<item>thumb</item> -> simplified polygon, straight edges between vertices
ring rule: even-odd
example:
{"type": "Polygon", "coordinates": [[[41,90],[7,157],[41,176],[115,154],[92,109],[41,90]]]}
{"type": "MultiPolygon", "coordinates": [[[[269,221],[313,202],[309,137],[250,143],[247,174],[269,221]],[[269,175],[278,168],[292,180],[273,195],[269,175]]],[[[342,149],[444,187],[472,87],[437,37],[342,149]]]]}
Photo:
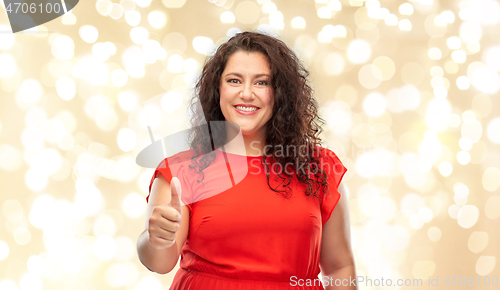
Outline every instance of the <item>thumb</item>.
{"type": "Polygon", "coordinates": [[[182,191],[181,184],[178,178],[174,176],[171,180],[171,199],[169,204],[180,213],[181,213],[181,207],[183,204],[181,198],[182,191]]]}

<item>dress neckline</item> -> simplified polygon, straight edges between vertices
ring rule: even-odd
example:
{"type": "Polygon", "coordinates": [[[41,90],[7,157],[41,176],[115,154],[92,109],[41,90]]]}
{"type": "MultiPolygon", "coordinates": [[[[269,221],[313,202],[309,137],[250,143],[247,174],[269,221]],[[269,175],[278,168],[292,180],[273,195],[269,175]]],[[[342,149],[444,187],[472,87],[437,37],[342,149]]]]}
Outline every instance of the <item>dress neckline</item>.
{"type": "Polygon", "coordinates": [[[226,152],[224,152],[218,149],[214,149],[217,151],[221,152],[223,155],[224,153],[227,154],[243,157],[254,158],[260,158],[264,155],[256,156],[252,156],[242,155],[226,152]]]}

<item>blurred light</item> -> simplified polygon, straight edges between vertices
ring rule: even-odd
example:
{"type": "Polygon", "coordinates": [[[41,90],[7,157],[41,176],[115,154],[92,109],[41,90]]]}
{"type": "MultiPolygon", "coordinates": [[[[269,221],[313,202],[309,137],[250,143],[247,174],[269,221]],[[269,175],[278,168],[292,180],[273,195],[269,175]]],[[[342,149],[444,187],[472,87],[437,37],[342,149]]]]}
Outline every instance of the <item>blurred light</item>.
{"type": "Polygon", "coordinates": [[[129,193],[124,199],[122,203],[122,209],[126,215],[133,219],[141,217],[144,214],[146,209],[146,205],[143,201],[143,197],[137,193],[129,193]]]}
{"type": "Polygon", "coordinates": [[[466,53],[464,51],[460,50],[457,50],[452,52],[452,58],[454,62],[459,63],[464,63],[466,59],[466,53]]]}
{"type": "Polygon", "coordinates": [[[143,8],[147,7],[151,4],[152,0],[135,0],[135,2],[136,2],[138,6],[143,8]]]}
{"type": "Polygon", "coordinates": [[[472,147],[473,143],[469,138],[465,137],[464,137],[459,140],[459,145],[462,150],[469,151],[472,147]]]}
{"type": "Polygon", "coordinates": [[[166,24],[167,20],[166,16],[163,12],[157,11],[153,11],[148,14],[148,20],[152,27],[159,29],[164,27],[166,24]]]}
{"type": "Polygon", "coordinates": [[[327,7],[322,7],[318,9],[317,12],[318,17],[324,19],[330,19],[332,16],[332,11],[327,7]]]}
{"type": "MultiPolygon", "coordinates": [[[[132,259],[136,253],[136,246],[135,244],[129,237],[125,236],[120,236],[115,239],[117,246],[117,252],[115,258],[119,261],[128,261],[132,259]]],[[[141,201],[136,200],[137,203],[135,205],[136,208],[142,203],[145,211],[145,204],[144,199],[141,201]]],[[[130,194],[126,196],[131,196],[131,194],[130,194]]],[[[141,214],[142,215],[143,211],[141,214]]]]}
{"type": "Polygon", "coordinates": [[[76,84],[73,78],[67,77],[62,77],[57,80],[55,85],[56,87],[57,94],[58,94],[60,98],[66,101],[73,99],[76,93],[76,84]]]}
{"type": "Polygon", "coordinates": [[[442,234],[440,229],[436,227],[430,227],[428,231],[428,236],[431,241],[436,242],[440,239],[442,234]]]}
{"type": "Polygon", "coordinates": [[[192,44],[194,49],[199,53],[205,55],[210,55],[215,52],[216,46],[215,48],[214,42],[210,38],[202,36],[198,36],[193,39],[192,44]]]}
{"type": "Polygon", "coordinates": [[[458,213],[460,211],[461,207],[455,204],[452,204],[448,209],[448,213],[451,218],[456,219],[457,219],[458,213]]]}
{"type": "Polygon", "coordinates": [[[73,58],[75,45],[73,40],[71,37],[64,35],[58,35],[53,41],[51,45],[51,49],[52,55],[58,59],[63,60],[68,60],[73,58]]]}
{"type": "Polygon", "coordinates": [[[87,42],[88,43],[93,43],[97,40],[98,36],[98,31],[94,26],[88,25],[83,25],[79,30],[79,34],[83,41],[87,42]]]}
{"type": "Polygon", "coordinates": [[[403,19],[399,21],[398,26],[401,31],[411,31],[412,29],[412,24],[410,20],[408,19],[403,19]]]}
{"type": "Polygon", "coordinates": [[[94,253],[97,257],[103,261],[108,261],[112,259],[115,255],[117,250],[116,242],[115,241],[112,237],[108,236],[100,236],[98,237],[97,237],[94,243],[93,249],[94,253]]]}
{"type": "Polygon", "coordinates": [[[430,49],[429,50],[428,54],[430,58],[430,59],[437,60],[441,59],[442,55],[440,48],[434,47],[430,49]]]}
{"type": "Polygon", "coordinates": [[[445,177],[450,176],[453,171],[453,167],[451,163],[447,162],[441,162],[439,166],[439,171],[441,175],[445,177]]]}
{"type": "Polygon", "coordinates": [[[461,117],[456,114],[450,114],[449,117],[449,125],[452,127],[457,127],[459,126],[461,122],[461,117]]]}
{"type": "Polygon", "coordinates": [[[103,0],[99,1],[96,1],[96,9],[100,15],[105,16],[109,15],[108,14],[108,5],[109,7],[112,3],[111,1],[107,0],[103,0]]]}
{"type": "Polygon", "coordinates": [[[371,54],[371,48],[369,44],[365,40],[357,39],[352,41],[349,45],[347,49],[347,56],[349,60],[350,61],[355,64],[363,63],[365,62],[370,58],[371,54]]]}
{"type": "Polygon", "coordinates": [[[494,256],[480,256],[477,261],[475,269],[478,274],[482,276],[484,276],[488,275],[495,269],[496,263],[496,257],[494,256]]]}
{"type": "MultiPolygon", "coordinates": [[[[480,122],[474,118],[464,118],[464,123],[462,124],[461,133],[462,137],[466,137],[468,138],[474,143],[478,142],[480,140],[483,131],[481,122],[480,122]]],[[[467,110],[464,114],[466,116],[467,110]]],[[[467,112],[469,112],[473,112],[469,111],[467,112]]]]}
{"type": "Polygon", "coordinates": [[[422,220],[426,223],[431,221],[434,216],[434,215],[433,211],[429,208],[428,207],[424,207],[419,210],[418,214],[422,220]]]}
{"type": "Polygon", "coordinates": [[[470,153],[466,151],[459,151],[457,154],[457,159],[460,164],[464,165],[469,163],[471,158],[470,153]]]}
{"type": "Polygon", "coordinates": [[[478,41],[481,39],[482,35],[482,28],[480,24],[476,22],[470,21],[464,21],[460,26],[460,30],[459,35],[461,39],[465,42],[469,42],[478,41]]]}
{"type": "Polygon", "coordinates": [[[399,21],[397,16],[395,14],[391,14],[387,16],[386,16],[384,20],[385,24],[389,26],[394,26],[398,25],[399,21]]]}
{"type": "Polygon", "coordinates": [[[482,178],[482,184],[484,189],[490,192],[495,192],[499,187],[500,189],[500,170],[496,167],[488,167],[484,172],[482,178]]]}
{"type": "Polygon", "coordinates": [[[460,209],[457,215],[457,221],[460,226],[467,229],[470,228],[476,224],[478,220],[479,216],[479,210],[476,206],[472,205],[465,205],[460,208],[460,209]]]}
{"type": "Polygon", "coordinates": [[[340,11],[342,8],[342,3],[338,0],[330,0],[328,3],[328,8],[332,10],[333,11],[340,11]]]}
{"type": "Polygon", "coordinates": [[[485,215],[490,219],[496,219],[500,217],[500,211],[497,209],[500,208],[500,197],[498,196],[490,196],[486,202],[485,207],[485,215]]]}
{"type": "Polygon", "coordinates": [[[129,262],[125,263],[114,263],[109,266],[106,270],[104,275],[107,286],[108,285],[115,288],[128,286],[133,284],[137,280],[139,275],[137,267],[132,263],[129,262]]]}
{"type": "Polygon", "coordinates": [[[104,43],[103,43],[97,42],[99,43],[95,43],[92,47],[92,53],[95,58],[100,61],[104,61],[108,60],[111,54],[111,51],[109,51],[109,46],[104,43]]]}
{"type": "MultiPolygon", "coordinates": [[[[244,24],[252,24],[256,22],[259,18],[260,14],[259,7],[254,1],[250,1],[246,0],[248,1],[243,1],[239,2],[237,6],[235,7],[234,12],[236,20],[241,23],[244,24]]],[[[276,11],[272,11],[269,13],[273,13],[277,11],[275,10],[276,11]]]]}
{"type": "MultiPolygon", "coordinates": [[[[4,78],[7,79],[13,77],[17,69],[17,65],[15,60],[13,56],[11,54],[7,53],[1,53],[0,56],[0,67],[2,68],[0,71],[0,79],[4,78]]],[[[0,36],[4,35],[6,34],[0,34],[0,36]]]]}
{"type": "Polygon", "coordinates": [[[438,87],[434,88],[433,92],[436,97],[437,98],[442,99],[446,98],[448,94],[448,90],[443,86],[436,86],[438,87]]]}
{"type": "Polygon", "coordinates": [[[182,105],[183,99],[183,98],[182,94],[176,91],[170,91],[163,95],[163,96],[161,100],[161,106],[163,110],[167,113],[171,113],[173,112],[182,105]]]}
{"type": "Polygon", "coordinates": [[[193,72],[197,70],[198,68],[198,64],[196,60],[192,58],[189,58],[185,60],[184,61],[183,65],[184,71],[190,72],[193,72]]]}
{"type": "Polygon", "coordinates": [[[467,44],[467,49],[472,53],[476,53],[480,51],[481,47],[480,43],[475,41],[472,41],[467,44]]]}
{"type": "Polygon", "coordinates": [[[500,71],[500,46],[492,46],[484,53],[483,57],[487,66],[495,70],[500,71]]]}
{"type": "Polygon", "coordinates": [[[129,24],[131,26],[138,26],[141,21],[141,15],[138,11],[132,10],[125,12],[125,19],[128,25],[129,24]]]}
{"type": "Polygon", "coordinates": [[[168,63],[167,68],[169,72],[176,73],[182,72],[183,66],[183,57],[177,54],[173,54],[175,55],[171,55],[168,59],[168,63]]]}
{"type": "Polygon", "coordinates": [[[414,11],[413,5],[410,3],[405,3],[399,6],[399,10],[400,14],[405,15],[412,15],[414,11]]]}
{"type": "Polygon", "coordinates": [[[23,160],[21,151],[15,147],[7,144],[4,144],[0,145],[0,168],[7,171],[15,171],[21,168],[23,160]]]}
{"type": "Polygon", "coordinates": [[[24,80],[21,84],[19,89],[16,93],[16,102],[21,109],[26,109],[38,103],[42,96],[44,91],[43,88],[38,80],[31,78],[24,80]]]}
{"type": "Polygon", "coordinates": [[[162,0],[163,5],[168,8],[180,8],[185,4],[186,0],[162,0]]]}
{"type": "Polygon", "coordinates": [[[487,127],[487,133],[488,139],[492,142],[496,144],[500,144],[500,117],[496,117],[490,121],[487,127]]]}
{"type": "Polygon", "coordinates": [[[453,12],[449,10],[445,10],[447,11],[443,11],[440,15],[440,18],[446,23],[450,24],[454,22],[455,20],[455,16],[453,12]]]}
{"type": "Polygon", "coordinates": [[[28,272],[24,274],[21,278],[19,283],[20,289],[21,290],[42,290],[43,288],[43,280],[38,275],[32,274],[28,272]]]}
{"type": "Polygon", "coordinates": [[[342,73],[344,69],[345,63],[345,61],[341,54],[340,54],[336,52],[331,52],[326,55],[326,56],[323,61],[322,65],[323,69],[327,75],[338,75],[342,73]]]}
{"type": "Polygon", "coordinates": [[[420,158],[419,161],[419,167],[423,172],[427,172],[431,170],[432,168],[432,163],[430,159],[428,158],[420,158]]]}
{"type": "Polygon", "coordinates": [[[162,116],[163,114],[160,108],[155,105],[151,104],[145,106],[139,111],[138,116],[138,120],[141,125],[145,128],[149,126],[153,129],[157,128],[160,125],[162,121],[162,116]]]}
{"type": "Polygon", "coordinates": [[[102,62],[97,60],[92,56],[85,56],[79,60],[77,64],[72,68],[72,76],[74,77],[83,79],[93,85],[104,85],[108,82],[109,78],[109,73],[108,66],[102,62]]]}
{"type": "Polygon", "coordinates": [[[10,250],[8,245],[5,241],[1,240],[0,241],[0,260],[3,260],[7,258],[9,254],[10,250]]]}
{"type": "Polygon", "coordinates": [[[462,43],[459,37],[455,36],[454,36],[447,38],[447,46],[451,49],[459,49],[461,47],[462,43]]]}
{"type": "Polygon", "coordinates": [[[144,54],[143,50],[136,46],[128,47],[124,52],[122,56],[122,60],[126,68],[127,73],[131,76],[136,78],[143,77],[145,73],[144,67],[146,63],[146,58],[144,54]]]}
{"type": "Polygon", "coordinates": [[[162,290],[163,288],[162,284],[159,279],[154,276],[146,276],[142,278],[141,278],[134,288],[136,290],[162,290]]]}
{"type": "Polygon", "coordinates": [[[365,100],[363,102],[363,109],[366,114],[373,117],[377,117],[383,114],[386,110],[386,100],[384,96],[379,93],[370,93],[370,94],[366,96],[365,100]]]}
{"type": "Polygon", "coordinates": [[[382,78],[381,80],[385,81],[391,79],[395,72],[395,68],[396,70],[395,64],[391,58],[384,56],[379,56],[371,63],[374,65],[379,68],[382,74],[382,78]]]}
{"type": "Polygon", "coordinates": [[[117,19],[121,18],[124,12],[124,11],[123,7],[119,4],[118,3],[114,3],[108,6],[108,14],[111,18],[116,19],[117,19]]]}
{"type": "Polygon", "coordinates": [[[118,98],[118,102],[121,108],[125,111],[130,112],[138,103],[138,99],[133,93],[126,91],[119,93],[118,98]]]}
{"type": "Polygon", "coordinates": [[[130,37],[133,42],[137,44],[141,44],[145,42],[148,39],[149,35],[149,34],[146,28],[142,27],[135,27],[131,29],[130,33],[130,37]]]}
{"type": "Polygon", "coordinates": [[[293,18],[291,24],[293,28],[298,29],[304,29],[306,26],[306,22],[304,18],[299,16],[300,17],[297,17],[293,18]]]}
{"type": "Polygon", "coordinates": [[[114,86],[115,85],[117,87],[121,87],[125,86],[128,80],[128,76],[126,72],[125,71],[120,69],[115,69],[111,74],[111,80],[114,86]]]}
{"type": "Polygon", "coordinates": [[[470,88],[470,82],[468,77],[466,76],[459,76],[456,81],[457,87],[461,90],[466,90],[470,88]]]}
{"type": "Polygon", "coordinates": [[[136,136],[133,130],[132,130],[128,128],[122,128],[118,133],[117,142],[119,147],[122,151],[127,152],[131,151],[134,147],[136,142],[136,136]]]}
{"type": "MultiPolygon", "coordinates": [[[[15,41],[14,34],[12,33],[0,33],[0,50],[8,50],[12,48],[14,44],[15,41]]],[[[0,31],[4,32],[8,31],[10,32],[12,28],[6,25],[2,24],[1,26],[0,24],[0,31]]]]}
{"type": "Polygon", "coordinates": [[[112,217],[107,214],[100,214],[99,216],[94,219],[93,230],[94,235],[97,237],[107,236],[112,237],[116,233],[117,227],[115,222],[112,217]]]}
{"type": "MultiPolygon", "coordinates": [[[[428,277],[433,275],[436,268],[436,263],[433,261],[419,261],[415,262],[412,269],[412,276],[418,279],[421,279],[425,277],[428,277]]],[[[431,0],[420,0],[421,3],[425,1],[426,2],[430,1],[431,2],[433,1],[431,0]]]]}
{"type": "Polygon", "coordinates": [[[231,38],[237,34],[243,32],[238,28],[232,28],[227,31],[226,36],[228,39],[231,38]]]}
{"type": "Polygon", "coordinates": [[[275,3],[271,2],[266,2],[262,7],[262,11],[267,14],[271,13],[275,11],[277,11],[277,7],[275,3]]]}
{"type": "Polygon", "coordinates": [[[470,251],[474,253],[478,253],[482,251],[487,247],[489,240],[489,236],[487,232],[479,231],[475,231],[469,236],[468,243],[468,247],[470,251]]]}
{"type": "Polygon", "coordinates": [[[222,23],[234,23],[235,21],[235,15],[230,11],[226,11],[222,13],[220,19],[222,23]]]}
{"type": "Polygon", "coordinates": [[[429,128],[439,132],[443,131],[447,129],[449,116],[451,113],[451,105],[447,99],[433,99],[429,101],[426,113],[425,114],[425,122],[429,128]]]}

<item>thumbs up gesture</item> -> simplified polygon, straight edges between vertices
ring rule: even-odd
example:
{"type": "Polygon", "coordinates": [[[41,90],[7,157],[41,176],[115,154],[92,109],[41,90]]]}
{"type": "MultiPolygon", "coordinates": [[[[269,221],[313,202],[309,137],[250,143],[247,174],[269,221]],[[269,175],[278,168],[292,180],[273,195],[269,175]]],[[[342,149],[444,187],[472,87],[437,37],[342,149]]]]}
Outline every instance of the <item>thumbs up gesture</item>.
{"type": "Polygon", "coordinates": [[[161,200],[168,200],[168,202],[155,206],[148,221],[149,240],[152,246],[157,249],[165,249],[170,247],[174,244],[177,232],[180,227],[181,217],[182,219],[181,200],[181,184],[177,177],[173,177],[170,184],[170,190],[158,192],[158,194],[167,194],[166,198],[161,196],[161,200]]]}

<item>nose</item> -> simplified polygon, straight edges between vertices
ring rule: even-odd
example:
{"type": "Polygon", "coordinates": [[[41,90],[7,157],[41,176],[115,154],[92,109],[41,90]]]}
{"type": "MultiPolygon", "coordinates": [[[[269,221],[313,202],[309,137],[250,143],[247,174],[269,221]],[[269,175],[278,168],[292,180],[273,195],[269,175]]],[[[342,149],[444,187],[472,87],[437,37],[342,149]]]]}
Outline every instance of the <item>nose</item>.
{"type": "Polygon", "coordinates": [[[241,96],[245,99],[252,100],[253,98],[253,87],[251,83],[252,82],[246,82],[244,86],[242,87],[241,96]]]}

